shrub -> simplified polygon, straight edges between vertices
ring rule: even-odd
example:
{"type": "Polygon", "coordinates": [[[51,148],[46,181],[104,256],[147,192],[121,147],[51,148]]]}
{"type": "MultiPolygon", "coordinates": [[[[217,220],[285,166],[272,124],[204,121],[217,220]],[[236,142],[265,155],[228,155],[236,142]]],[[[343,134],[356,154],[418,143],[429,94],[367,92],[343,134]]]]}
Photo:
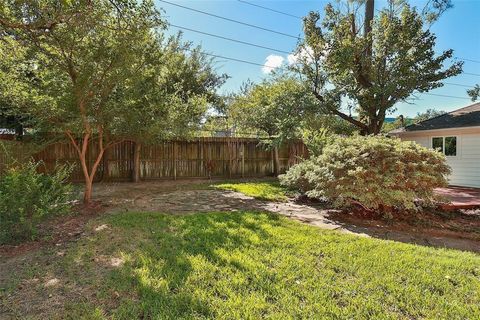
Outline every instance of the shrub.
{"type": "Polygon", "coordinates": [[[450,169],[446,162],[444,155],[438,152],[421,146],[415,143],[402,141],[398,139],[379,136],[364,137],[360,136],[340,137],[324,148],[322,155],[312,160],[306,165],[300,163],[300,169],[294,165],[287,174],[281,177],[281,183],[288,186],[293,186],[297,184],[301,186],[307,185],[309,190],[302,190],[310,197],[325,197],[333,201],[337,206],[346,206],[357,202],[369,209],[386,209],[394,207],[408,209],[414,209],[416,200],[421,200],[427,204],[432,204],[434,200],[434,188],[447,185],[446,176],[450,173],[450,169]]]}
{"type": "Polygon", "coordinates": [[[292,190],[297,190],[304,194],[313,189],[314,185],[308,180],[307,174],[315,169],[318,164],[318,157],[313,157],[297,164],[292,166],[285,174],[279,176],[280,184],[292,190]]]}
{"type": "Polygon", "coordinates": [[[302,139],[308,150],[310,155],[316,157],[322,154],[325,147],[331,142],[334,135],[329,130],[324,128],[321,128],[317,130],[311,130],[307,129],[303,130],[302,135],[302,139]]]}
{"type": "Polygon", "coordinates": [[[71,172],[71,168],[66,166],[57,166],[54,174],[49,175],[36,172],[39,165],[29,161],[28,163],[20,166],[9,168],[3,177],[0,177],[0,244],[5,243],[10,243],[35,238],[37,230],[38,223],[47,217],[68,213],[70,207],[69,203],[71,192],[71,185],[67,184],[66,180],[71,172]]]}

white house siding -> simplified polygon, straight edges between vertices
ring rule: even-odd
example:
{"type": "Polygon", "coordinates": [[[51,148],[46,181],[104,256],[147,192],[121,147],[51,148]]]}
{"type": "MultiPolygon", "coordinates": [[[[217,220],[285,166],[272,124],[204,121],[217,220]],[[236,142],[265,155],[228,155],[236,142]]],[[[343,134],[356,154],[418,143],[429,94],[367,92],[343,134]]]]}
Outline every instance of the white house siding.
{"type": "Polygon", "coordinates": [[[432,137],[443,136],[457,136],[457,156],[447,157],[447,161],[452,169],[452,173],[449,178],[449,183],[452,185],[474,187],[480,187],[480,128],[467,128],[463,129],[452,129],[409,132],[401,133],[397,135],[403,140],[410,141],[414,141],[423,146],[432,148],[432,137]]]}

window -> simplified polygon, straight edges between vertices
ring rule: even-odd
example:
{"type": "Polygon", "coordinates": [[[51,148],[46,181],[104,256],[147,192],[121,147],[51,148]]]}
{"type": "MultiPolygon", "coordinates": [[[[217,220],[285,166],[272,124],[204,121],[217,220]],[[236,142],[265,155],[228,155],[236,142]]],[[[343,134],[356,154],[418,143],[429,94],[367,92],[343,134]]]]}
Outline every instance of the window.
{"type": "Polygon", "coordinates": [[[443,153],[443,137],[436,137],[432,138],[432,148],[442,153],[443,153]]]}
{"type": "Polygon", "coordinates": [[[456,156],[457,154],[457,137],[453,136],[449,136],[451,137],[433,137],[432,140],[432,148],[446,155],[447,156],[456,156]]]}

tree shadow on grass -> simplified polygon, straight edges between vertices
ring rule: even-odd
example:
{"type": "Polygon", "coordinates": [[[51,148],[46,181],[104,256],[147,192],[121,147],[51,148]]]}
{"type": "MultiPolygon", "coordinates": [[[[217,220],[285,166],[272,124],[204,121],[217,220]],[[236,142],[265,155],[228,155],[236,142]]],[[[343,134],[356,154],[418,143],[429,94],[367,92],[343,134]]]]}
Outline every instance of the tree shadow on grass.
{"type": "MultiPolygon", "coordinates": [[[[206,304],[211,295],[225,295],[210,287],[221,275],[218,268],[226,268],[234,272],[243,272],[249,268],[240,261],[227,259],[221,254],[225,252],[229,253],[263,242],[272,236],[262,226],[262,222],[275,225],[281,222],[276,214],[260,213],[256,217],[239,212],[232,213],[199,214],[179,217],[156,214],[137,214],[147,219],[137,220],[139,225],[124,230],[132,241],[137,241],[135,234],[139,227],[143,233],[139,246],[132,252],[126,252],[130,257],[124,266],[114,271],[109,284],[129,295],[134,292],[138,303],[132,304],[131,296],[119,304],[115,313],[118,318],[176,319],[197,317],[202,318],[210,318],[219,316],[206,304]],[[200,293],[192,292],[192,288],[204,291],[200,293]]],[[[133,215],[129,212],[118,219],[120,225],[133,215]]]]}

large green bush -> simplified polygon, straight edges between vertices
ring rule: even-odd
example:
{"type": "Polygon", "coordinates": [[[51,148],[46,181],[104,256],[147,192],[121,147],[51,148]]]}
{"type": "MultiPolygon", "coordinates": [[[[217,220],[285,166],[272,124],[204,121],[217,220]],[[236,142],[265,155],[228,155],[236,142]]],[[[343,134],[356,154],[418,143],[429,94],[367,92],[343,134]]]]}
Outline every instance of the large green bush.
{"type": "Polygon", "coordinates": [[[284,175],[280,177],[281,183],[285,186],[303,191],[310,197],[326,197],[339,206],[347,206],[357,202],[373,210],[395,208],[413,209],[417,200],[430,205],[434,200],[434,188],[447,185],[446,176],[451,172],[445,158],[441,153],[421,146],[415,143],[402,141],[398,139],[379,136],[354,136],[352,137],[338,137],[323,149],[323,154],[293,167],[284,175]]]}
{"type": "Polygon", "coordinates": [[[38,172],[38,163],[29,162],[25,164],[10,168],[5,173],[0,179],[0,244],[7,243],[11,243],[35,238],[37,230],[37,224],[47,217],[68,213],[70,206],[71,185],[67,184],[66,180],[71,172],[71,168],[66,166],[58,166],[53,174],[49,175],[38,172]]]}

